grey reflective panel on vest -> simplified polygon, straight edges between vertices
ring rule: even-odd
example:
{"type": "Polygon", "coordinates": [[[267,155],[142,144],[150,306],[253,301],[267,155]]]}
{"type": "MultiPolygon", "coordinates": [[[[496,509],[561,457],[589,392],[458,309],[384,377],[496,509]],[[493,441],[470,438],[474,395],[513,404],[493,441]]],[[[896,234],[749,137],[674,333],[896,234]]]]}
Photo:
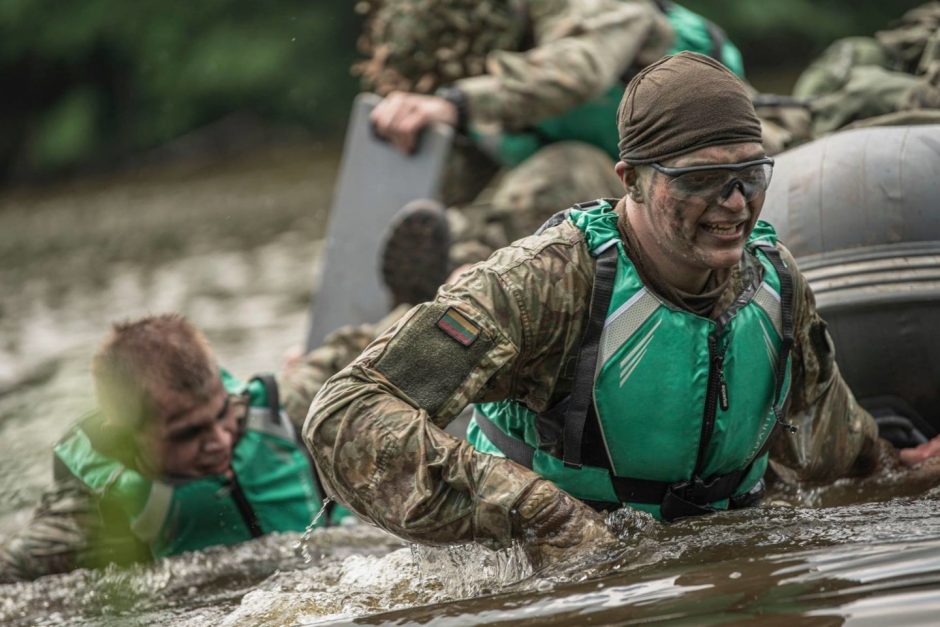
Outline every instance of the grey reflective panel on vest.
{"type": "MultiPolygon", "coordinates": [[[[767,315],[776,331],[777,337],[783,337],[782,329],[783,325],[780,295],[764,281],[759,287],[753,298],[753,302],[759,306],[767,315]]],[[[768,329],[764,328],[765,322],[761,321],[765,347],[775,378],[778,370],[776,340],[770,336],[768,329]]]]}
{"type": "MultiPolygon", "coordinates": [[[[645,288],[635,293],[630,299],[610,315],[605,322],[605,327],[602,333],[600,354],[597,364],[597,370],[610,359],[613,355],[645,322],[656,310],[661,304],[660,300],[645,288]]],[[[646,344],[641,343],[637,348],[646,344]]]]}
{"type": "Polygon", "coordinates": [[[272,416],[271,409],[266,407],[250,407],[248,412],[247,421],[247,429],[260,432],[293,442],[296,439],[294,429],[285,412],[281,410],[278,416],[279,420],[274,420],[272,416]]]}
{"type": "Polygon", "coordinates": [[[779,338],[783,336],[782,325],[783,327],[780,296],[776,291],[765,282],[762,282],[752,300],[763,309],[772,322],[779,338]]]}
{"type": "Polygon", "coordinates": [[[592,256],[596,257],[603,253],[606,250],[619,242],[619,239],[612,238],[594,248],[594,249],[589,252],[592,256]]]}
{"type": "Polygon", "coordinates": [[[131,530],[142,541],[149,544],[156,538],[163,526],[173,498],[173,487],[163,482],[153,481],[147,501],[143,509],[137,517],[131,521],[131,530]]]}

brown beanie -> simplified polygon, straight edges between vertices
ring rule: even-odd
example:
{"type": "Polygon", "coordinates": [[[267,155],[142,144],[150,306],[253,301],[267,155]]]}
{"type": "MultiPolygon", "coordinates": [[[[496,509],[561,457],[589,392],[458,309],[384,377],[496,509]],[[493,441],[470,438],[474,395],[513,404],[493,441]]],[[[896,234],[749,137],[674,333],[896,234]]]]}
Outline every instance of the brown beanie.
{"type": "Polygon", "coordinates": [[[633,78],[627,86],[618,110],[619,151],[621,160],[631,164],[642,164],[660,161],[705,147],[743,142],[762,142],[761,126],[745,84],[724,66],[712,58],[694,52],[682,52],[675,55],[665,57],[648,66],[633,78]]]}

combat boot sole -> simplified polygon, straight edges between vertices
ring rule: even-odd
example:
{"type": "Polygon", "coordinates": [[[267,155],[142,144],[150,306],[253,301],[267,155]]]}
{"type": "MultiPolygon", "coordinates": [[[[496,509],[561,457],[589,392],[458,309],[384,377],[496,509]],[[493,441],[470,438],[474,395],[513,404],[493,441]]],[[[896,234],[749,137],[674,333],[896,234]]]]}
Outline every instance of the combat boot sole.
{"type": "Polygon", "coordinates": [[[446,280],[449,270],[450,233],[444,208],[440,202],[428,199],[418,199],[407,204],[397,213],[389,227],[384,241],[381,259],[381,271],[382,277],[392,296],[392,306],[425,302],[433,299],[439,286],[446,280]]]}

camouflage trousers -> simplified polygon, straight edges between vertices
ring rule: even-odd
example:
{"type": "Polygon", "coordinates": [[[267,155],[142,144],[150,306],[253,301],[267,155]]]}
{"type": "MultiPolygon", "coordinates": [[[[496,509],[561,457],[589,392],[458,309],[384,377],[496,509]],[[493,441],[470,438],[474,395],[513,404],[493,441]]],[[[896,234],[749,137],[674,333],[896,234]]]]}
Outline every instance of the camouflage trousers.
{"type": "Polygon", "coordinates": [[[811,99],[811,135],[815,137],[844,128],[885,124],[940,123],[940,32],[924,33],[918,59],[904,59],[892,40],[893,31],[883,31],[876,38],[854,37],[840,40],[831,45],[799,78],[794,89],[795,97],[811,99]]]}
{"type": "MultiPolygon", "coordinates": [[[[471,202],[460,204],[460,193],[454,189],[473,189],[473,180],[463,185],[463,181],[479,171],[472,168],[458,171],[451,166],[448,171],[444,194],[452,240],[450,255],[452,267],[484,260],[495,250],[532,233],[555,213],[577,203],[603,197],[620,197],[625,189],[614,171],[614,162],[604,151],[582,142],[568,141],[552,144],[542,149],[516,167],[496,174],[471,202]]],[[[456,159],[462,159],[459,150],[456,159]]]]}

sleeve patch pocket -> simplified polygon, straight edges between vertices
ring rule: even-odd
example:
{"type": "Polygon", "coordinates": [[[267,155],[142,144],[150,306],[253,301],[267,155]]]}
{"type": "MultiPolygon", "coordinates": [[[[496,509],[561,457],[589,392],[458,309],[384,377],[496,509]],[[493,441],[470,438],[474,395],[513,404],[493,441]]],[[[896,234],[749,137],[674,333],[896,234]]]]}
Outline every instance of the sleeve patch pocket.
{"type": "Polygon", "coordinates": [[[494,340],[466,315],[445,304],[429,302],[399,330],[375,363],[375,368],[419,406],[432,415],[438,412],[470,375],[493,346],[494,340]]]}

